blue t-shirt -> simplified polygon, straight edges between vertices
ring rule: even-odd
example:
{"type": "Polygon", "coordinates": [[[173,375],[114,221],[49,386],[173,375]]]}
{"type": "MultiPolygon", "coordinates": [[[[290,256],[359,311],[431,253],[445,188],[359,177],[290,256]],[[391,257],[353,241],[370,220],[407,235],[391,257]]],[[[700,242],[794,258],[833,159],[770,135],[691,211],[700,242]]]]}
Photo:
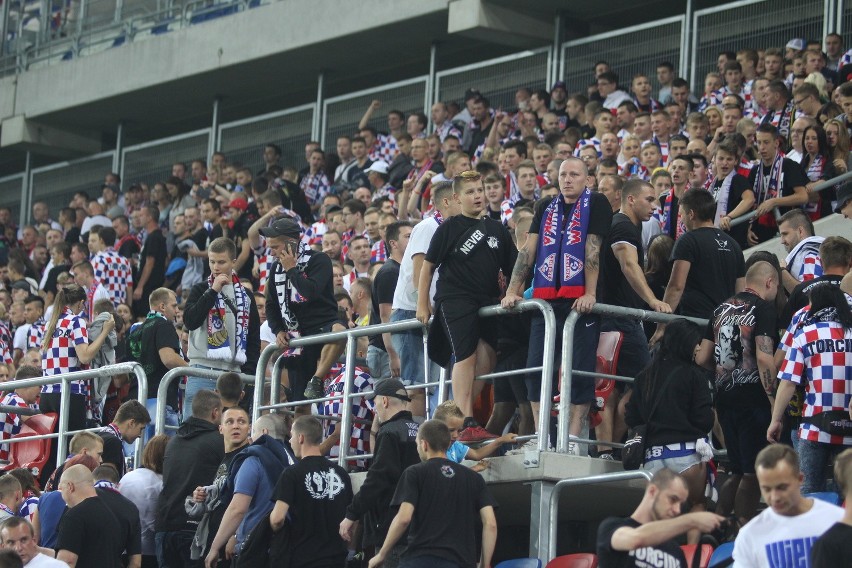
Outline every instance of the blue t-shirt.
{"type": "Polygon", "coordinates": [[[447,459],[456,463],[461,463],[465,458],[469,450],[469,447],[455,440],[449,447],[447,451],[447,459]]]}
{"type": "Polygon", "coordinates": [[[274,505],[272,499],[274,487],[274,483],[267,483],[266,474],[258,458],[249,456],[243,463],[236,475],[234,493],[252,496],[249,508],[237,531],[237,546],[240,547],[248,534],[272,509],[274,505]]]}

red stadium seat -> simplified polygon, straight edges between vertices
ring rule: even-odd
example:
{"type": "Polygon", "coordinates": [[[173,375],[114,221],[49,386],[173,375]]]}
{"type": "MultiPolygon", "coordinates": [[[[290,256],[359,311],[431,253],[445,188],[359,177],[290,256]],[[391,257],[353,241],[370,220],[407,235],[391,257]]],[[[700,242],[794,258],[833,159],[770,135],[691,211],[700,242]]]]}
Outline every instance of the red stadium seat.
{"type": "Polygon", "coordinates": [[[713,553],[713,547],[709,544],[696,545],[694,544],[680,545],[686,558],[688,566],[694,566],[693,559],[698,550],[700,545],[700,558],[698,566],[700,568],[708,568],[711,557],[713,553]]]}
{"type": "MultiPolygon", "coordinates": [[[[623,340],[623,334],[617,331],[601,332],[598,344],[596,362],[596,372],[608,374],[616,374],[621,347],[623,340]]],[[[615,387],[615,381],[611,379],[597,378],[595,391],[596,403],[590,414],[590,427],[594,428],[602,421],[599,414],[603,409],[611,393],[615,387]]]]}
{"type": "MultiPolygon", "coordinates": [[[[49,458],[52,439],[41,439],[39,440],[27,441],[10,444],[10,462],[2,468],[3,472],[18,468],[28,468],[37,478],[49,458]]],[[[58,413],[46,413],[30,417],[23,425],[20,432],[12,438],[18,439],[52,433],[58,420],[58,413]]]]}
{"type": "Polygon", "coordinates": [[[597,568],[598,564],[597,556],[592,553],[576,553],[567,555],[559,556],[551,560],[546,566],[546,568],[597,568]]]}

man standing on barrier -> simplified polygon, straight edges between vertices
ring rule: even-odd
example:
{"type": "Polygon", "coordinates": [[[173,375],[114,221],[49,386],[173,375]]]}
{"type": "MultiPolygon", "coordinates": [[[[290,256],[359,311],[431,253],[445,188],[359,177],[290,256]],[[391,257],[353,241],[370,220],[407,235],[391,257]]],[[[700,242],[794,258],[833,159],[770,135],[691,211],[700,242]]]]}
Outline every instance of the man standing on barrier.
{"type": "MultiPolygon", "coordinates": [[[[511,309],[521,298],[521,287],[534,267],[533,297],[551,301],[556,317],[556,335],[560,338],[565,321],[571,311],[575,310],[582,314],[576,325],[573,345],[575,369],[594,372],[601,317],[590,313],[595,304],[602,243],[609,231],[612,219],[612,209],[606,197],[588,189],[593,183],[582,159],[571,157],[562,162],[559,171],[560,195],[537,209],[524,247],[520,249],[509,286],[501,305],[511,309]]],[[[586,377],[574,377],[572,383],[569,434],[578,437],[594,396],[594,380],[586,377]]],[[[527,367],[541,366],[543,361],[545,327],[543,315],[537,314],[532,320],[527,367]]],[[[549,425],[539,423],[541,376],[531,372],[527,377],[527,387],[537,431],[549,425]]],[[[561,352],[557,345],[553,369],[560,368],[561,352]]],[[[570,452],[579,455],[579,448],[572,443],[570,452]]],[[[553,393],[546,393],[549,399],[553,393]]]]}
{"type": "MultiPolygon", "coordinates": [[[[302,233],[297,221],[284,217],[259,231],[267,240],[267,246],[276,259],[270,270],[270,277],[266,289],[268,322],[280,348],[284,349],[285,365],[289,377],[291,393],[288,397],[291,401],[322,398],[324,391],[322,381],[343,351],[344,342],[288,349],[290,339],[345,330],[344,326],[338,321],[338,309],[333,293],[332,265],[329,256],[312,250],[301,240],[302,233]]],[[[310,405],[296,407],[298,414],[310,414],[310,405]]]]}

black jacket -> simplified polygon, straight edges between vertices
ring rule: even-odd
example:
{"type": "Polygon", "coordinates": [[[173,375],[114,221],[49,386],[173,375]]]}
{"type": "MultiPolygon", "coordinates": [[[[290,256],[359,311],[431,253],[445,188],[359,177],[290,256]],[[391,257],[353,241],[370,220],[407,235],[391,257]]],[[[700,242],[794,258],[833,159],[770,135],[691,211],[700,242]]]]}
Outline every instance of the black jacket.
{"type": "Polygon", "coordinates": [[[216,424],[195,417],[191,417],[180,426],[176,436],[169,441],[165,453],[163,469],[163,488],[158,499],[155,522],[155,531],[171,531],[190,530],[195,531],[198,521],[190,520],[184,509],[184,500],[199,486],[209,485],[215,478],[218,468],[224,457],[224,442],[216,424]]]}
{"type": "Polygon", "coordinates": [[[410,411],[402,411],[383,423],[377,435],[373,462],[360,489],[347,509],[346,518],[352,520],[364,517],[364,546],[380,546],[384,541],[394,515],[390,503],[402,473],[406,468],[421,461],[417,451],[416,440],[418,425],[413,419],[410,411]]]}
{"type": "MultiPolygon", "coordinates": [[[[332,265],[330,259],[326,254],[313,251],[303,273],[294,267],[287,272],[288,279],[291,279],[297,291],[305,300],[304,302],[291,302],[290,307],[299,323],[299,330],[303,336],[317,333],[320,327],[338,321],[338,307],[334,298],[332,265]]],[[[286,330],[276,288],[275,275],[281,273],[283,267],[276,261],[272,264],[266,289],[267,305],[266,316],[273,334],[286,330]]]]}
{"type": "Polygon", "coordinates": [[[626,424],[631,427],[648,423],[645,447],[695,441],[699,438],[706,437],[713,426],[714,420],[711,385],[708,372],[697,365],[671,361],[663,361],[655,381],[650,400],[646,393],[647,377],[645,373],[640,373],[635,382],[632,396],[626,407],[626,424]],[[649,423],[647,418],[658,397],[662,397],[649,423]],[[665,388],[660,386],[667,381],[665,388]],[[666,379],[671,372],[671,379],[666,379]]]}

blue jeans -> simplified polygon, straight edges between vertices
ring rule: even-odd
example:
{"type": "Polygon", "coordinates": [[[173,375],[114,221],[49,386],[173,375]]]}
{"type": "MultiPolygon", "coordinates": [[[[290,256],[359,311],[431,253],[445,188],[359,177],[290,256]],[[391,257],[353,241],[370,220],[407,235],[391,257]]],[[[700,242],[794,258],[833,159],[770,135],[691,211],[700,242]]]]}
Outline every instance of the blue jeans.
{"type": "Polygon", "coordinates": [[[799,438],[798,446],[801,472],[805,475],[801,488],[802,494],[826,491],[828,473],[827,470],[837,455],[847,448],[847,446],[816,442],[799,438]]]}
{"type": "MultiPolygon", "coordinates": [[[[400,358],[401,374],[400,380],[406,385],[424,384],[425,372],[423,342],[423,332],[419,329],[390,334],[393,346],[400,358]]],[[[415,311],[400,309],[394,309],[391,315],[390,322],[404,321],[415,317],[415,311]]],[[[438,381],[441,369],[438,364],[430,361],[429,376],[429,383],[438,381]]],[[[427,394],[430,398],[432,410],[436,407],[438,388],[430,388],[427,394]]]]}
{"type": "Polygon", "coordinates": [[[375,379],[390,378],[391,376],[389,354],[385,351],[373,345],[369,345],[367,355],[367,364],[370,369],[371,376],[375,379]]]}
{"type": "MultiPolygon", "coordinates": [[[[188,376],[187,379],[182,412],[183,421],[188,420],[192,415],[192,402],[196,394],[202,390],[215,390],[216,386],[216,379],[210,379],[199,377],[188,376]]],[[[194,367],[207,368],[199,365],[190,365],[194,367]]]]}

